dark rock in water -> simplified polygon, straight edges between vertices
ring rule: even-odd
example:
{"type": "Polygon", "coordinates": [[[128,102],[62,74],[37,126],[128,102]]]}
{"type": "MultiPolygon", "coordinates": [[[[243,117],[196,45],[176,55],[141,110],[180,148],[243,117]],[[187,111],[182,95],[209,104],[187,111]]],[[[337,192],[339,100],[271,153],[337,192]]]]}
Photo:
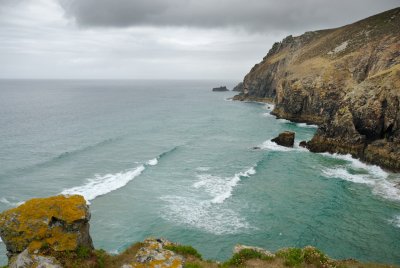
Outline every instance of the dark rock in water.
{"type": "Polygon", "coordinates": [[[232,91],[241,92],[243,92],[243,82],[240,82],[239,84],[234,87],[232,91]]]}
{"type": "Polygon", "coordinates": [[[301,147],[307,148],[307,142],[305,141],[301,141],[299,145],[301,147]]]}
{"type": "Polygon", "coordinates": [[[226,86],[221,86],[219,87],[213,88],[212,91],[216,92],[220,92],[229,91],[226,86]]]}
{"type": "Polygon", "coordinates": [[[294,132],[286,131],[281,133],[275,138],[271,140],[279,145],[287,147],[293,147],[294,144],[295,134],[294,132]]]}
{"type": "Polygon", "coordinates": [[[256,146],[251,149],[256,150],[262,149],[260,147],[256,146]]]}

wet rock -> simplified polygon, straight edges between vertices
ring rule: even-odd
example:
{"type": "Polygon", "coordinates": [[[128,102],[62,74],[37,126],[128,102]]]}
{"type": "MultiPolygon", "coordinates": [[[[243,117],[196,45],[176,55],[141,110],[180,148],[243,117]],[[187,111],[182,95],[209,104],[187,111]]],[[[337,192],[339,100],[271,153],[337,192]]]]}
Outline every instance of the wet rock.
{"type": "MultiPolygon", "coordinates": [[[[91,249],[93,248],[92,241],[89,232],[89,223],[90,215],[88,207],[84,198],[78,195],[70,196],[58,196],[46,198],[38,198],[30,200],[16,208],[5,211],[0,214],[0,235],[7,248],[9,259],[27,250],[30,255],[38,252],[43,248],[49,249],[55,251],[74,251],[80,246],[84,246],[91,249]]],[[[21,255],[19,260],[26,260],[25,255],[21,255]]]]}
{"type": "Polygon", "coordinates": [[[229,91],[226,86],[222,86],[214,88],[213,87],[212,91],[217,92],[229,91]]]}
{"type": "Polygon", "coordinates": [[[274,254],[267,250],[259,247],[257,247],[242,245],[239,244],[234,247],[233,252],[234,254],[238,253],[243,250],[246,249],[252,250],[257,252],[268,257],[275,257],[275,254],[274,254]]]}
{"type": "Polygon", "coordinates": [[[301,141],[299,144],[300,147],[307,148],[307,141],[301,141]]]}
{"type": "Polygon", "coordinates": [[[285,131],[281,133],[277,137],[271,140],[279,145],[287,147],[293,147],[294,143],[295,135],[295,133],[290,131],[285,131]]]}

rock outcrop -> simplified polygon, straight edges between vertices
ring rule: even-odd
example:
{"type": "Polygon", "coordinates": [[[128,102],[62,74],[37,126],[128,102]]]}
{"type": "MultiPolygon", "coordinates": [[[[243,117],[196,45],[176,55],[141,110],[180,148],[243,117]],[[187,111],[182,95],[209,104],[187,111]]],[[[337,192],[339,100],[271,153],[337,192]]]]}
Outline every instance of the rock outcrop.
{"type": "Polygon", "coordinates": [[[179,268],[183,267],[184,258],[170,250],[166,249],[165,247],[177,245],[165,239],[158,239],[150,238],[145,240],[142,247],[138,251],[135,256],[135,260],[133,262],[122,265],[123,268],[150,267],[175,268],[179,268]]]}
{"type": "Polygon", "coordinates": [[[216,92],[220,92],[229,91],[226,86],[221,86],[219,87],[213,88],[212,91],[216,92]]]}
{"type": "Polygon", "coordinates": [[[89,232],[89,223],[90,215],[88,207],[84,198],[78,195],[71,196],[58,196],[47,198],[39,198],[30,200],[16,208],[8,210],[0,214],[0,235],[7,248],[9,259],[18,262],[29,259],[33,262],[41,260],[34,256],[27,257],[27,254],[35,254],[44,249],[55,251],[73,251],[82,246],[92,249],[93,245],[89,232]]]}
{"type": "Polygon", "coordinates": [[[243,82],[241,82],[237,84],[232,90],[232,91],[241,92],[243,91],[243,82]]]}
{"type": "Polygon", "coordinates": [[[298,37],[288,36],[281,42],[275,43],[262,62],[256,64],[244,78],[242,91],[234,100],[261,100],[273,99],[275,104],[272,114],[292,121],[316,124],[320,126],[315,136],[306,146],[312,151],[319,152],[325,151],[351,154],[368,162],[396,171],[400,171],[400,25],[400,7],[343,27],[306,33],[298,37]]]}
{"type": "MultiPolygon", "coordinates": [[[[289,261],[293,261],[293,256],[302,256],[296,260],[296,267],[366,267],[361,263],[353,260],[337,261],[331,259],[314,247],[306,247],[302,249],[290,248],[280,250],[274,253],[259,247],[237,245],[234,249],[234,254],[232,258],[223,263],[210,260],[204,260],[194,247],[177,244],[164,239],[150,238],[132,245],[119,255],[111,255],[103,250],[97,250],[93,248],[89,233],[89,211],[83,196],[73,195],[75,196],[58,196],[47,198],[33,199],[18,207],[4,212],[0,214],[0,234],[9,252],[9,268],[66,268],[79,267],[96,268],[100,267],[111,268],[170,268],[193,267],[207,267],[212,268],[225,267],[229,268],[238,267],[270,267],[285,268],[289,261]]],[[[393,266],[375,264],[367,267],[391,267],[393,266]]]]}
{"type": "Polygon", "coordinates": [[[285,131],[281,133],[277,137],[271,140],[279,145],[287,147],[293,147],[295,138],[295,133],[290,131],[285,131]]]}

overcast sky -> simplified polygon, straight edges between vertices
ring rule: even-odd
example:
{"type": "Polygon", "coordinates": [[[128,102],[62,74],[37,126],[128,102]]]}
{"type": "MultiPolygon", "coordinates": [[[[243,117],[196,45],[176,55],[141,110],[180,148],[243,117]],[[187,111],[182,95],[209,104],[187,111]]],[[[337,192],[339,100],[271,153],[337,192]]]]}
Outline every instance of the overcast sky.
{"type": "Polygon", "coordinates": [[[251,67],[265,56],[272,44],[290,34],[297,35],[307,31],[341,26],[383,11],[400,6],[400,0],[210,0],[0,0],[0,78],[86,78],[133,79],[137,78],[152,79],[224,79],[241,80],[251,67]]]}

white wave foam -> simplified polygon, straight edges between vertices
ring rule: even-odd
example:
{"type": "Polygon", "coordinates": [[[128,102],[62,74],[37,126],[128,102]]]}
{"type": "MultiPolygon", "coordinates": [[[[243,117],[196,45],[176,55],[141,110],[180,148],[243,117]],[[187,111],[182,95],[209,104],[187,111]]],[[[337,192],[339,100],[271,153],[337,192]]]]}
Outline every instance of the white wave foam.
{"type": "Polygon", "coordinates": [[[307,128],[318,128],[318,127],[317,125],[302,123],[298,123],[296,124],[298,127],[307,128]]]}
{"type": "Polygon", "coordinates": [[[286,119],[280,118],[282,119],[276,119],[280,122],[283,123],[287,124],[285,123],[290,123],[292,122],[286,119]]]}
{"type": "Polygon", "coordinates": [[[273,116],[270,112],[266,113],[261,114],[265,117],[268,117],[275,118],[274,114],[273,116]]]}
{"type": "Polygon", "coordinates": [[[4,243],[3,242],[1,238],[0,236],[0,243],[4,243]]]}
{"type": "Polygon", "coordinates": [[[337,178],[349,181],[355,183],[363,184],[367,185],[372,189],[372,193],[394,201],[400,201],[400,189],[397,188],[395,183],[389,180],[389,174],[383,170],[379,167],[374,165],[368,165],[364,163],[357,159],[353,159],[351,155],[346,155],[323,153],[322,155],[346,161],[349,163],[346,165],[341,165],[337,167],[324,169],[323,168],[322,173],[325,177],[332,178],[337,178]],[[349,167],[353,171],[351,172],[349,171],[349,167]],[[358,173],[360,172],[366,172],[364,173],[358,173]]]}
{"type": "Polygon", "coordinates": [[[209,194],[214,198],[209,202],[216,204],[220,204],[222,203],[231,196],[234,188],[243,177],[249,177],[257,172],[253,167],[243,172],[237,173],[232,177],[224,178],[207,174],[198,175],[199,181],[193,184],[193,187],[197,189],[202,188],[209,194]]]}
{"type": "Polygon", "coordinates": [[[398,215],[394,217],[394,218],[388,221],[391,223],[395,226],[400,228],[400,215],[398,215]]]}
{"type": "Polygon", "coordinates": [[[12,202],[7,199],[8,198],[3,197],[1,199],[0,197],[0,202],[4,204],[12,207],[16,207],[21,205],[25,203],[24,201],[20,202],[12,202]]]}
{"type": "Polygon", "coordinates": [[[291,151],[295,150],[297,148],[292,148],[281,146],[270,140],[268,140],[264,142],[259,146],[262,149],[273,151],[280,151],[284,152],[291,151]]]}
{"type": "Polygon", "coordinates": [[[60,193],[66,195],[78,194],[84,196],[88,202],[94,199],[99,196],[104,195],[125,186],[132,180],[136,177],[140,175],[145,169],[144,165],[140,165],[134,169],[114,174],[107,174],[103,176],[97,175],[92,179],[88,179],[87,183],[81,186],[74,187],[69,189],[66,189],[60,193]]]}
{"type": "Polygon", "coordinates": [[[205,172],[205,171],[209,171],[210,169],[210,167],[200,167],[196,168],[196,171],[205,172]]]}
{"type": "Polygon", "coordinates": [[[383,170],[383,169],[378,166],[374,165],[369,165],[364,163],[359,160],[354,158],[349,154],[344,155],[340,154],[321,153],[321,155],[327,156],[333,158],[344,160],[350,162],[351,166],[355,169],[362,169],[367,171],[371,174],[377,177],[383,178],[383,179],[387,178],[389,174],[383,170]]]}
{"type": "Polygon", "coordinates": [[[348,172],[345,168],[326,168],[328,169],[323,169],[322,172],[325,177],[332,178],[338,178],[346,180],[351,182],[370,185],[375,185],[375,181],[370,180],[367,174],[352,174],[348,172]]]}
{"type": "Polygon", "coordinates": [[[149,160],[147,163],[147,165],[154,166],[158,164],[158,158],[156,158],[149,160]]]}
{"type": "Polygon", "coordinates": [[[208,201],[201,201],[193,197],[173,196],[165,196],[160,198],[167,203],[166,208],[162,210],[161,216],[166,220],[181,224],[188,225],[217,235],[241,233],[247,229],[251,228],[248,222],[234,211],[230,209],[214,206],[208,201]]]}

